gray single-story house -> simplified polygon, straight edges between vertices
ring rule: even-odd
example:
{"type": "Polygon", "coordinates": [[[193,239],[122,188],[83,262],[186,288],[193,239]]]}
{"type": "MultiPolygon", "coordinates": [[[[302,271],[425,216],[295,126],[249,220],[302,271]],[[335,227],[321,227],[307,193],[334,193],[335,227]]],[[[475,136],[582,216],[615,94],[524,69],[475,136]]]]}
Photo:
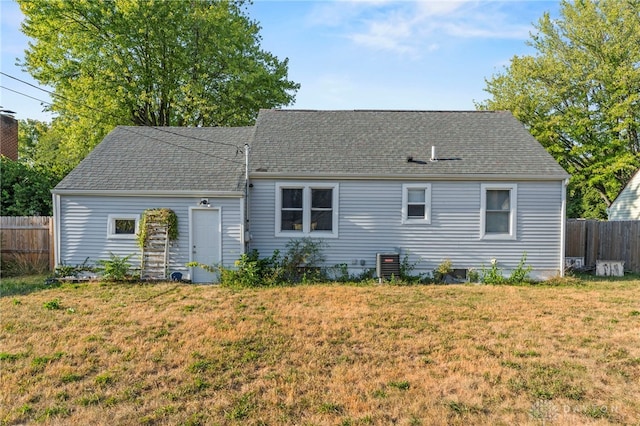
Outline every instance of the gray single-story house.
{"type": "Polygon", "coordinates": [[[276,250],[284,251],[289,240],[306,237],[323,240],[327,267],[345,263],[352,274],[375,267],[378,253],[397,253],[415,266],[414,273],[430,273],[446,259],[457,269],[490,267],[493,258],[506,275],[517,266],[525,252],[534,277],[541,278],[563,274],[567,174],[510,112],[468,111],[337,111],[261,110],[254,126],[239,128],[118,127],[53,190],[57,262],[71,265],[108,258],[110,252],[122,256],[139,252],[131,226],[121,233],[119,224],[135,224],[146,208],[170,208],[178,215],[179,238],[171,243],[169,268],[196,282],[210,282],[214,277],[198,268],[187,268],[188,261],[231,266],[242,253],[255,249],[264,257],[276,250]]]}
{"type": "Polygon", "coordinates": [[[609,221],[640,220],[640,168],[632,177],[624,188],[620,192],[607,210],[609,221]]]}

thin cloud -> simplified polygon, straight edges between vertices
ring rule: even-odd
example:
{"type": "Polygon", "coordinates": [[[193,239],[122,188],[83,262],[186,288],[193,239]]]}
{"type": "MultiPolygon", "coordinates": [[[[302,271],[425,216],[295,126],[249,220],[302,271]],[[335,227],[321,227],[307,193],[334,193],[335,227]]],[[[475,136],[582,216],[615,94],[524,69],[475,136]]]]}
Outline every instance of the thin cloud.
{"type": "Polygon", "coordinates": [[[508,2],[448,1],[420,1],[386,2],[357,1],[359,2],[330,2],[314,9],[312,25],[329,26],[342,29],[342,36],[359,46],[374,50],[392,52],[398,54],[418,57],[425,52],[433,52],[446,42],[471,38],[525,40],[532,28],[530,17],[518,16],[518,9],[508,2]]]}

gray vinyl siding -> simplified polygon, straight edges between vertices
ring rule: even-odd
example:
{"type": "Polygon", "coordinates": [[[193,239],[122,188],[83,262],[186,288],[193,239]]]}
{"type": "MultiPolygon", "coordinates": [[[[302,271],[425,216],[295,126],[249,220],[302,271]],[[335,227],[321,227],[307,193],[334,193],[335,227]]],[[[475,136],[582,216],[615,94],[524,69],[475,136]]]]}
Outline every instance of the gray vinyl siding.
{"type": "MultiPolygon", "coordinates": [[[[451,259],[454,268],[474,268],[489,267],[492,258],[497,258],[499,267],[507,274],[516,266],[526,251],[528,264],[534,267],[536,275],[545,276],[559,273],[561,252],[563,182],[508,182],[517,184],[517,240],[481,240],[481,184],[486,182],[465,182],[423,181],[431,184],[431,224],[401,224],[402,184],[411,182],[389,181],[339,181],[339,238],[325,238],[326,267],[346,262],[352,273],[362,272],[361,261],[365,262],[364,268],[375,268],[376,252],[400,252],[403,259],[406,254],[410,263],[415,263],[415,272],[429,273],[446,259],[451,259]]],[[[251,248],[257,249],[262,256],[268,256],[275,250],[284,251],[289,238],[275,237],[275,180],[253,180],[250,220],[251,248]]]]}
{"type": "MultiPolygon", "coordinates": [[[[130,261],[135,267],[139,266],[140,249],[134,239],[107,239],[108,215],[142,215],[144,210],[152,208],[170,208],[177,214],[179,239],[171,243],[170,254],[170,271],[189,272],[185,265],[189,262],[189,207],[196,207],[201,198],[155,197],[80,196],[60,195],[60,228],[59,232],[60,262],[67,265],[77,265],[82,263],[88,258],[89,263],[93,264],[100,259],[109,259],[110,253],[120,256],[133,255],[130,261]]],[[[239,258],[243,250],[241,235],[241,202],[239,198],[209,198],[210,206],[221,208],[222,250],[222,264],[233,265],[234,261],[239,258]]]]}

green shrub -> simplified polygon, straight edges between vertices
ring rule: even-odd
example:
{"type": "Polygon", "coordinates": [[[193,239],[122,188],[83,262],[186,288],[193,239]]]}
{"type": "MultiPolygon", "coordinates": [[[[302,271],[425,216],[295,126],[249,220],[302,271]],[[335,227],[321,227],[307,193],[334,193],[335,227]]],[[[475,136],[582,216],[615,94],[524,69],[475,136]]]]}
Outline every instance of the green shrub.
{"type": "Polygon", "coordinates": [[[508,280],[509,283],[514,284],[526,282],[530,280],[530,273],[533,267],[530,265],[525,266],[526,259],[527,255],[526,252],[524,252],[518,265],[512,272],[508,280]]]}
{"type": "Polygon", "coordinates": [[[255,287],[299,283],[315,282],[325,279],[319,264],[325,260],[322,251],[324,243],[320,241],[315,241],[308,238],[303,238],[299,240],[292,240],[286,245],[287,251],[283,257],[277,249],[270,257],[261,259],[257,250],[242,255],[235,263],[233,269],[220,265],[206,265],[195,262],[188,263],[187,267],[199,267],[209,272],[218,273],[221,285],[231,287],[255,287]]]}
{"type": "Polygon", "coordinates": [[[497,259],[491,259],[491,268],[487,269],[482,266],[480,277],[481,282],[488,284],[516,284],[526,282],[530,280],[530,273],[533,268],[529,265],[525,265],[527,254],[524,252],[516,268],[513,270],[508,278],[504,277],[500,268],[498,268],[498,263],[497,259]]]}
{"type": "Polygon", "coordinates": [[[491,259],[491,266],[488,270],[482,267],[481,272],[481,282],[488,284],[505,284],[505,279],[502,274],[502,270],[498,268],[498,264],[497,259],[491,259]]]}
{"type": "Polygon", "coordinates": [[[340,283],[360,283],[375,280],[375,268],[363,268],[360,273],[350,273],[348,267],[348,263],[340,263],[328,268],[326,272],[327,278],[340,283]]]}
{"type": "Polygon", "coordinates": [[[97,260],[98,265],[97,269],[101,274],[101,279],[104,281],[123,281],[132,279],[133,275],[131,271],[131,265],[128,260],[134,255],[132,254],[124,257],[120,257],[110,252],[110,260],[97,260]]]}
{"type": "Polygon", "coordinates": [[[54,277],[57,278],[73,277],[77,277],[84,272],[96,272],[96,268],[89,265],[89,258],[87,257],[82,264],[77,265],[73,266],[71,265],[67,265],[63,263],[57,266],[54,272],[54,277]]]}
{"type": "Polygon", "coordinates": [[[434,280],[441,283],[444,282],[446,276],[453,272],[452,263],[450,259],[445,259],[434,271],[434,280]]]}
{"type": "Polygon", "coordinates": [[[407,252],[400,263],[399,273],[400,271],[399,277],[393,277],[392,282],[406,284],[411,284],[422,283],[426,282],[426,277],[424,274],[420,274],[414,275],[413,272],[416,267],[418,262],[411,263],[409,260],[409,255],[407,252]]]}
{"type": "Polygon", "coordinates": [[[325,260],[322,250],[326,247],[326,243],[320,240],[316,241],[308,237],[298,239],[293,239],[288,242],[286,246],[287,250],[280,263],[282,270],[284,281],[288,283],[295,283],[315,281],[321,281],[326,278],[319,267],[325,260]]]}

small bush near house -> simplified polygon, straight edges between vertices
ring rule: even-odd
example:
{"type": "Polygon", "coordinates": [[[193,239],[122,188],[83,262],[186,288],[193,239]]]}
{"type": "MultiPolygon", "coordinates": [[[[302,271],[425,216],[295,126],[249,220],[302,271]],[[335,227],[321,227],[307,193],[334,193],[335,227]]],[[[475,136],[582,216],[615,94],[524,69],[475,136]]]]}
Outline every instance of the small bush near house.
{"type": "Polygon", "coordinates": [[[517,267],[512,272],[508,279],[508,283],[515,284],[524,283],[530,281],[530,273],[532,269],[531,265],[525,265],[527,255],[525,251],[522,256],[520,261],[517,267]]]}
{"type": "Polygon", "coordinates": [[[489,269],[485,269],[484,266],[481,268],[480,279],[482,283],[489,284],[504,284],[506,280],[502,274],[502,270],[497,267],[498,262],[497,259],[491,259],[491,266],[489,269]]]}
{"type": "Polygon", "coordinates": [[[400,263],[400,272],[398,277],[394,277],[390,280],[390,284],[398,285],[402,285],[421,284],[430,282],[429,278],[423,274],[419,274],[415,275],[414,271],[417,265],[417,262],[410,262],[409,258],[409,254],[407,252],[400,263]]]}
{"type": "Polygon", "coordinates": [[[57,266],[54,272],[54,278],[63,278],[72,277],[77,278],[84,273],[92,273],[96,272],[96,267],[89,265],[89,258],[87,257],[82,264],[76,265],[67,265],[63,263],[57,266]]]}
{"type": "Polygon", "coordinates": [[[525,265],[527,256],[526,251],[522,256],[517,267],[513,270],[508,278],[504,277],[500,268],[498,268],[498,263],[497,259],[491,259],[491,268],[486,269],[482,266],[480,277],[481,282],[488,284],[520,284],[530,282],[530,273],[532,269],[531,265],[525,265]]]}
{"type": "Polygon", "coordinates": [[[98,260],[97,263],[98,264],[97,271],[101,273],[101,279],[104,281],[125,281],[138,278],[133,276],[132,267],[128,260],[134,255],[132,254],[124,257],[120,257],[110,252],[110,260],[98,260]]]}
{"type": "Polygon", "coordinates": [[[254,250],[250,253],[242,255],[235,263],[235,268],[228,268],[221,265],[206,265],[195,262],[188,263],[187,267],[199,267],[209,272],[219,273],[220,285],[230,287],[258,287],[300,283],[319,282],[326,281],[326,277],[322,270],[319,266],[325,259],[322,253],[325,243],[307,238],[289,241],[286,246],[287,250],[283,257],[277,249],[270,257],[260,258],[258,250],[254,250]]]}
{"type": "Polygon", "coordinates": [[[450,259],[445,259],[434,271],[434,280],[440,283],[444,282],[446,276],[453,272],[452,263],[450,259]]]}
{"type": "Polygon", "coordinates": [[[350,273],[349,268],[347,263],[341,263],[328,268],[325,272],[327,279],[329,279],[341,283],[356,283],[373,282],[376,272],[375,268],[363,268],[360,273],[350,273]]]}

